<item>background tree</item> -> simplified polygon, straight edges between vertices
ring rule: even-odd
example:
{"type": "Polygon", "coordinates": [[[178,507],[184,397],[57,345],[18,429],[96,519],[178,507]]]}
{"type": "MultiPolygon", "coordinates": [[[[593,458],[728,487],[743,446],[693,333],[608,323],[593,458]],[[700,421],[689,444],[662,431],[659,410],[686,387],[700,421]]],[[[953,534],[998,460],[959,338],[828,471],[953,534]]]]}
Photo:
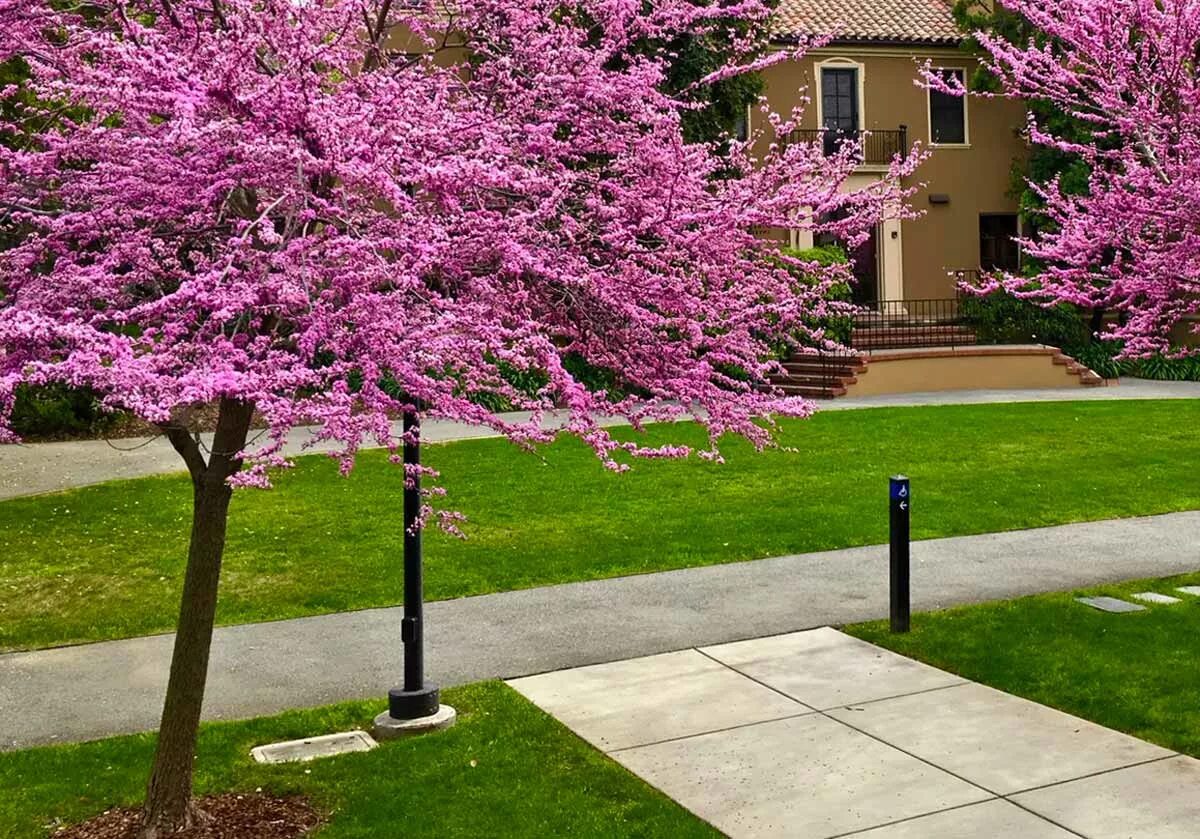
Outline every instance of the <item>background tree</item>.
{"type": "Polygon", "coordinates": [[[682,114],[682,128],[685,141],[723,143],[731,136],[736,137],[748,124],[748,109],[756,103],[764,90],[763,80],[757,72],[740,73],[706,84],[702,83],[705,78],[721,70],[736,50],[762,56],[770,46],[770,27],[768,18],[758,16],[747,18],[734,15],[701,32],[688,32],[676,36],[666,43],[647,44],[645,50],[666,56],[665,89],[684,98],[692,106],[682,114]]]}
{"type": "MultiPolygon", "coordinates": [[[[727,27],[730,18],[756,26],[770,11],[756,0],[699,6],[685,0],[633,4],[619,0],[476,0],[453,12],[389,0],[92,0],[85,16],[51,0],[0,0],[0,62],[19,57],[29,69],[5,126],[23,125],[29,141],[0,151],[0,224],[17,236],[0,255],[0,418],[8,415],[17,386],[62,383],[95,389],[108,409],[128,411],[162,429],[192,475],[194,513],[178,628],[142,836],[164,836],[203,817],[190,798],[194,748],[205,683],[228,511],[234,486],[266,486],[290,427],[315,424],[317,440],[339,440],[344,471],[366,440],[397,450],[392,419],[408,412],[489,426],[525,446],[552,440],[542,421],[551,408],[615,470],[630,456],[686,456],[683,447],[650,448],[616,439],[596,422],[600,412],[642,422],[690,417],[708,427],[711,458],[727,432],[770,446],[775,415],[805,416],[812,406],[769,389],[776,342],[822,342],[808,325],[831,309],[824,292],[847,278],[845,266],[799,263],[752,235],[757,226],[814,225],[795,211],[806,207],[843,239],[863,239],[885,212],[899,212],[908,193],[897,186],[920,157],[894,161],[890,177],[852,192],[853,150],[828,159],[816,145],[794,144],[753,161],[737,142],[724,155],[684,137],[685,104],[665,90],[670,57],[643,48],[727,27]],[[626,385],[620,394],[576,378],[570,359],[610,373],[626,385]],[[533,413],[528,423],[508,423],[485,408],[484,394],[533,413]],[[208,405],[219,409],[211,449],[203,444],[195,414],[208,405]],[[265,430],[249,441],[255,416],[265,430]]],[[[716,83],[785,56],[741,63],[737,51],[705,83],[716,83]]]]}
{"type": "MultiPolygon", "coordinates": [[[[1039,193],[1029,183],[1043,185],[1058,177],[1060,189],[1072,195],[1086,192],[1089,172],[1086,164],[1078,154],[1043,145],[1033,145],[1026,159],[1013,161],[1012,178],[1013,194],[1018,200],[1024,228],[1030,235],[1036,235],[1039,230],[1053,226],[1044,213],[1044,203],[1039,193]]],[[[981,31],[1013,43],[1045,39],[1046,35],[1034,27],[1020,14],[1002,5],[978,0],[957,0],[954,7],[955,18],[966,36],[961,49],[975,56],[983,49],[975,34],[981,31]]],[[[1026,100],[1026,105],[1040,123],[1057,136],[1071,138],[1076,141],[1086,140],[1089,135],[1086,125],[1072,119],[1051,101],[1039,98],[1026,100]]],[[[980,64],[969,82],[969,87],[976,92],[1000,93],[1001,80],[986,65],[980,64]]],[[[1032,259],[1026,264],[1027,273],[1035,273],[1040,266],[1032,259]]]]}
{"type": "Polygon", "coordinates": [[[1068,118],[1087,128],[1086,138],[1058,130],[1055,123],[1031,115],[1030,138],[1038,146],[1078,157],[1088,169],[1087,184],[1082,195],[1067,187],[1063,176],[1030,187],[1044,203],[1052,228],[1023,246],[1045,265],[1034,283],[1018,277],[997,277],[993,285],[1044,304],[1065,303],[1118,312],[1121,320],[1107,327],[1107,334],[1124,342],[1124,356],[1136,357],[1179,350],[1180,325],[1200,308],[1200,84],[1197,73],[1200,50],[1200,4],[1194,0],[1001,0],[1002,7],[1026,20],[1042,37],[1032,39],[982,31],[975,34],[1005,95],[1048,102],[1068,118]]]}

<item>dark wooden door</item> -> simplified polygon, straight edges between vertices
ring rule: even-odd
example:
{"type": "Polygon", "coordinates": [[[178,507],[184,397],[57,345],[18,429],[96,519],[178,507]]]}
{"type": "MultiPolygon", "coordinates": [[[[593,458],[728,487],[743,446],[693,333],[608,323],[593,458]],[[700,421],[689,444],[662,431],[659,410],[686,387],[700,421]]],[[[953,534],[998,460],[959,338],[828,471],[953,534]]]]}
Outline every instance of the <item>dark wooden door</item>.
{"type": "Polygon", "coordinates": [[[878,302],[881,298],[879,278],[879,246],[878,227],[871,231],[870,238],[850,254],[853,264],[853,272],[857,281],[853,290],[853,299],[856,304],[863,305],[878,302]]]}
{"type": "Polygon", "coordinates": [[[985,271],[995,271],[1018,272],[1020,268],[1020,249],[1017,240],[1019,233],[1019,223],[1017,214],[988,214],[980,216],[980,267],[985,271]]]}

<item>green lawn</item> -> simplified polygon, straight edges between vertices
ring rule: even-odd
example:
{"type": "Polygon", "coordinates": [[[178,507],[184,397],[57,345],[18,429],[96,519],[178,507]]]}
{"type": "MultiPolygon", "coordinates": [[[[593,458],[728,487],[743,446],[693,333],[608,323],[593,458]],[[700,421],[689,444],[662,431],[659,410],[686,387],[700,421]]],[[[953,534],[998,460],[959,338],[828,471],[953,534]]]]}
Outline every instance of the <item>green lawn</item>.
{"type": "MultiPolygon", "coordinates": [[[[719,833],[599,753],[502,683],[491,682],[445,691],[445,700],[459,711],[458,725],[444,733],[384,744],[374,751],[302,764],[259,766],[248,755],[253,746],[365,726],[380,709],[377,703],[349,703],[248,721],[204,725],[200,738],[196,780],[197,794],[231,791],[306,795],[330,820],[318,834],[323,839],[361,839],[396,836],[459,837],[718,837],[719,833]]],[[[0,835],[9,839],[43,838],[59,825],[89,818],[112,806],[134,806],[142,799],[155,739],[149,734],[0,754],[0,835]]]]}
{"type": "MultiPolygon", "coordinates": [[[[727,463],[641,461],[627,474],[608,473],[582,444],[569,439],[530,455],[499,439],[427,447],[427,461],[443,473],[449,505],[469,515],[466,541],[431,532],[427,540],[427,596],[442,599],[532,586],[886,542],[886,477],[903,470],[915,481],[914,537],[919,539],[1199,508],[1200,404],[1189,401],[962,406],[834,412],[785,425],[781,441],[793,450],[757,454],[741,441],[726,446],[727,463]]],[[[190,487],[184,477],[172,476],[109,484],[66,493],[0,503],[0,649],[29,648],[166,631],[173,628],[189,521],[190,487]]],[[[350,479],[340,479],[328,457],[309,457],[278,477],[275,491],[240,490],[233,503],[219,621],[236,623],[395,604],[400,597],[402,526],[399,470],[378,453],[366,453],[350,479]]],[[[695,425],[654,426],[647,435],[654,441],[703,442],[695,425]]]]}
{"type": "Polygon", "coordinates": [[[1173,592],[1177,586],[1200,585],[1200,573],[1159,580],[1145,580],[1072,592],[1036,596],[913,616],[913,631],[906,635],[890,635],[883,621],[847,627],[846,632],[996,688],[1040,702],[1200,759],[1200,661],[1196,653],[1200,629],[1200,599],[1173,592]],[[1149,606],[1143,613],[1107,614],[1074,602],[1075,596],[1103,594],[1125,598],[1145,590],[1180,596],[1181,604],[1149,606]]]}

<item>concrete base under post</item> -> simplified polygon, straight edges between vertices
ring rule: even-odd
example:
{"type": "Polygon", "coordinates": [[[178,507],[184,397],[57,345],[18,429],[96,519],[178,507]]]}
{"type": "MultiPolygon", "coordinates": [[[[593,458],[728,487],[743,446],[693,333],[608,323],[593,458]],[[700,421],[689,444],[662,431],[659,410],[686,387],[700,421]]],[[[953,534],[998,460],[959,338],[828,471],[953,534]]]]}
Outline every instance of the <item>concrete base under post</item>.
{"type": "Polygon", "coordinates": [[[451,706],[439,705],[437,712],[428,716],[411,719],[398,719],[391,716],[389,712],[383,712],[375,718],[373,732],[375,739],[381,741],[401,738],[434,731],[443,730],[453,726],[457,718],[457,712],[451,706]]]}

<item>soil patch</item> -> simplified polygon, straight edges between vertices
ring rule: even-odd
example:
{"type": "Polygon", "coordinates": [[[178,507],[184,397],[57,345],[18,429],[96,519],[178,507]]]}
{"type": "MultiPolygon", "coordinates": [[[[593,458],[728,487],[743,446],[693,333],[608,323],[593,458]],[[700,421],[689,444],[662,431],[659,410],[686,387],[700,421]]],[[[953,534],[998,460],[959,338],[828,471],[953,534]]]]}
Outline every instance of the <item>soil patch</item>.
{"type": "MultiPolygon", "coordinates": [[[[197,806],[207,816],[205,823],[172,835],[171,839],[297,839],[306,835],[320,824],[322,818],[306,799],[301,797],[280,798],[261,794],[242,794],[230,793],[198,799],[197,806]]],[[[52,839],[135,839],[141,823],[141,807],[113,809],[85,822],[51,833],[52,839]]]]}

